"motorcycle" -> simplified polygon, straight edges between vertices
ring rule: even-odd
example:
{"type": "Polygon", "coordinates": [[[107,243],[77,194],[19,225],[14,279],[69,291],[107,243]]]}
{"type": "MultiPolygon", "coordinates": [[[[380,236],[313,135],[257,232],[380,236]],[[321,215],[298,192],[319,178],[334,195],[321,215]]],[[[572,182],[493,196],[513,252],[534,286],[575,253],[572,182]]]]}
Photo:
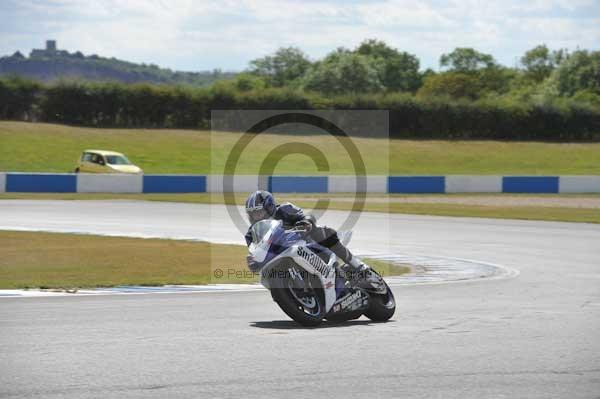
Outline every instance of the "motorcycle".
{"type": "MultiPolygon", "coordinates": [[[[311,240],[307,231],[297,228],[286,230],[280,220],[264,220],[256,223],[251,227],[252,242],[249,246],[248,262],[253,272],[259,273],[261,285],[270,290],[273,299],[286,314],[301,325],[308,326],[317,326],[325,320],[339,322],[358,318],[364,315],[373,321],[386,321],[392,317],[395,311],[395,297],[386,282],[374,271],[369,269],[371,281],[376,280],[376,284],[367,283],[366,276],[363,272],[351,272],[348,265],[340,265],[336,256],[333,252],[311,240]]],[[[350,240],[351,232],[337,233],[345,246],[350,240]]]]}

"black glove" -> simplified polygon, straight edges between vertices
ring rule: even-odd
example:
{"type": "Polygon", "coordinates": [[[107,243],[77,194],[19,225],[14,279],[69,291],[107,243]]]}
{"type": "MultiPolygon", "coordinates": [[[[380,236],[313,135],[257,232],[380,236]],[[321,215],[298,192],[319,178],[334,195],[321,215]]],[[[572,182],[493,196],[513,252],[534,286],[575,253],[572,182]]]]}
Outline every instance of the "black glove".
{"type": "Polygon", "coordinates": [[[303,220],[310,222],[314,226],[315,226],[317,222],[316,223],[316,218],[311,214],[305,214],[303,220]]]}
{"type": "Polygon", "coordinates": [[[307,232],[309,232],[312,230],[313,226],[313,224],[308,220],[301,220],[297,222],[296,222],[294,226],[294,229],[299,230],[303,230],[307,232]]]}

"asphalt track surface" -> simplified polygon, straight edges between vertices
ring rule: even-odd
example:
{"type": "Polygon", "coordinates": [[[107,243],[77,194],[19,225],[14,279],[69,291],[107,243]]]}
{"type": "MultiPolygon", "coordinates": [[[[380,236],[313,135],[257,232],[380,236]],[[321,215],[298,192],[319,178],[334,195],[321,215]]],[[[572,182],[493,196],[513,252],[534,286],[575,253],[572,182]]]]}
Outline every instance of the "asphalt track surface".
{"type": "MultiPolygon", "coordinates": [[[[351,248],[357,252],[414,253],[473,259],[504,265],[521,271],[519,277],[463,283],[404,286],[395,289],[399,307],[391,323],[373,323],[363,319],[339,325],[312,329],[301,328],[287,319],[264,291],[48,298],[4,298],[0,300],[0,397],[86,398],[261,397],[351,397],[460,398],[600,398],[600,225],[374,214],[365,214],[359,218],[351,248]]],[[[122,201],[1,201],[0,206],[0,228],[90,232],[106,234],[205,239],[218,242],[241,242],[222,206],[122,201]]],[[[345,216],[339,212],[327,212],[322,219],[333,227],[345,216]]]]}

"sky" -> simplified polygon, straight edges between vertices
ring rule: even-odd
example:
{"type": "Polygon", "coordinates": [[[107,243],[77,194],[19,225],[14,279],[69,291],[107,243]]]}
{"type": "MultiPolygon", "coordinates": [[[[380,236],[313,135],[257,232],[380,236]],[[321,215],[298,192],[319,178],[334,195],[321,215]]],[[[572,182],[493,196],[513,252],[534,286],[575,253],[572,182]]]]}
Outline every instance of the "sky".
{"type": "Polygon", "coordinates": [[[363,1],[315,0],[294,1],[288,0],[241,1],[157,0],[0,0],[0,55],[9,55],[18,50],[27,55],[32,48],[43,48],[46,39],[56,39],[60,49],[153,64],[177,70],[193,71],[219,69],[237,72],[248,67],[249,61],[270,54],[280,47],[294,46],[300,48],[313,60],[320,58],[337,47],[353,48],[365,39],[377,38],[400,50],[414,54],[421,60],[421,68],[439,69],[439,56],[458,47],[471,47],[492,55],[503,65],[515,66],[520,56],[527,50],[542,43],[552,48],[600,50],[600,0],[509,0],[495,1],[455,0],[443,1],[367,0],[363,1]]]}

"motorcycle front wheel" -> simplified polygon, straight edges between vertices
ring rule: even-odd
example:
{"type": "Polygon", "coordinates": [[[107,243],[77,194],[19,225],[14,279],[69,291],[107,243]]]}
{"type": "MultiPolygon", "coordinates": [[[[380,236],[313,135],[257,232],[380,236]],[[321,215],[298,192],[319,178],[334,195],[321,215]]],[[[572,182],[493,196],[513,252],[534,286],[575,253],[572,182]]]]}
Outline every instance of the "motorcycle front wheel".
{"type": "Polygon", "coordinates": [[[321,287],[320,289],[316,280],[310,276],[298,277],[299,274],[286,273],[285,281],[276,288],[271,289],[271,294],[273,299],[288,316],[298,323],[304,326],[316,326],[322,323],[325,314],[324,297],[321,287]]]}

